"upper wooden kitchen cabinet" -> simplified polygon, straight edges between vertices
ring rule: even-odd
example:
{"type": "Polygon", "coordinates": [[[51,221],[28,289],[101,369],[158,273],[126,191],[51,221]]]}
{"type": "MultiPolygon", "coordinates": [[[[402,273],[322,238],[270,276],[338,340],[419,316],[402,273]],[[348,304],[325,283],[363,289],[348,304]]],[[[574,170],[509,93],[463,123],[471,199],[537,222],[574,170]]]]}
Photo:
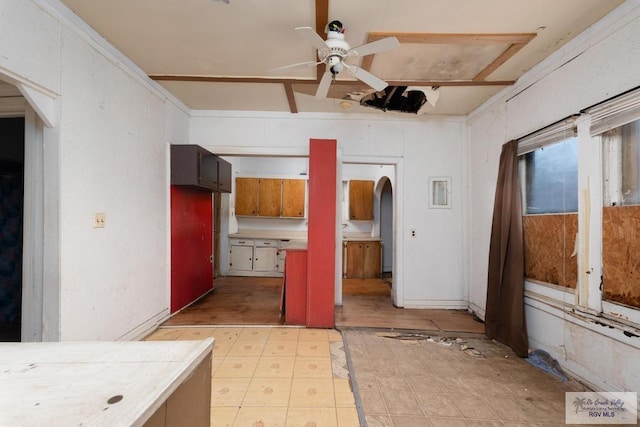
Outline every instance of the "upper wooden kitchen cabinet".
{"type": "Polygon", "coordinates": [[[346,278],[357,278],[362,279],[373,278],[377,278],[381,277],[381,250],[382,246],[380,241],[373,240],[371,241],[346,241],[343,246],[344,270],[342,275],[346,278]]]}
{"type": "Polygon", "coordinates": [[[279,217],[303,218],[305,211],[305,203],[306,181],[301,179],[257,178],[236,178],[236,190],[235,194],[236,206],[236,215],[241,216],[279,217]]]}
{"type": "Polygon", "coordinates": [[[374,181],[364,180],[349,180],[349,220],[373,220],[373,205],[374,181]]]}
{"type": "Polygon", "coordinates": [[[235,205],[235,211],[236,215],[245,216],[258,216],[258,196],[259,180],[256,178],[236,178],[235,205]]]}
{"type": "Polygon", "coordinates": [[[282,217],[304,217],[306,180],[301,179],[284,179],[282,182],[282,217]]]}
{"type": "Polygon", "coordinates": [[[259,178],[259,185],[258,210],[258,216],[279,217],[282,209],[282,179],[264,178],[259,178]]]}

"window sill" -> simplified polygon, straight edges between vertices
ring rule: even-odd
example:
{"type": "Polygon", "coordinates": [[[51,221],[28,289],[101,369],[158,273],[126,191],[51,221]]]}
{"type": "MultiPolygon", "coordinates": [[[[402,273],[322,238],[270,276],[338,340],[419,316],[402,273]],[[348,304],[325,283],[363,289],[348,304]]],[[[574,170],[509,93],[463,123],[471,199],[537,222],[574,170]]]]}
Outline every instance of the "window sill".
{"type": "MultiPolygon", "coordinates": [[[[591,312],[575,305],[575,296],[573,290],[564,288],[558,290],[556,286],[531,282],[526,279],[525,284],[525,304],[559,318],[621,342],[640,349],[640,324],[624,319],[619,312],[616,317],[609,314],[591,312]]],[[[612,305],[604,301],[602,305],[612,305]]],[[[618,312],[621,307],[617,306],[618,312]]],[[[627,308],[627,310],[635,310],[627,308]]]]}

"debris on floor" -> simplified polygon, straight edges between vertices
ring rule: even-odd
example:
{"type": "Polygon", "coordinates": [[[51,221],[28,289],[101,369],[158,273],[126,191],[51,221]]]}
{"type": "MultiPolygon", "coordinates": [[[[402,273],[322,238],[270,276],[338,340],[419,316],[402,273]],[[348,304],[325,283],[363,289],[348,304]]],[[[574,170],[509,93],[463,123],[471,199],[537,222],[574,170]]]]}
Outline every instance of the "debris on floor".
{"type": "Polygon", "coordinates": [[[544,371],[552,374],[560,378],[563,382],[567,382],[567,378],[558,361],[551,356],[550,354],[543,350],[538,349],[531,352],[525,360],[529,363],[535,366],[544,371]]]}
{"type": "Polygon", "coordinates": [[[418,333],[379,333],[375,335],[385,338],[396,339],[408,344],[415,343],[419,341],[425,341],[434,343],[464,352],[470,356],[477,358],[485,358],[485,356],[478,350],[466,344],[468,342],[461,338],[452,338],[441,336],[435,336],[418,333]]]}

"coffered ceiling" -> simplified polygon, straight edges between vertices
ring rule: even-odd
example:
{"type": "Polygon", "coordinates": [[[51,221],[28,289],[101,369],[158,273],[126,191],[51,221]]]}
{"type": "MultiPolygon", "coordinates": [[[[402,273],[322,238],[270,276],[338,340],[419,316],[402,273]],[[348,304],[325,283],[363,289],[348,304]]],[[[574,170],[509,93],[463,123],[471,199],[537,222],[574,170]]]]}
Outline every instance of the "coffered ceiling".
{"type": "Polygon", "coordinates": [[[273,68],[317,59],[316,50],[294,31],[295,27],[310,26],[324,39],[326,22],[336,19],[344,23],[346,40],[352,47],[394,35],[400,42],[399,48],[378,54],[348,59],[347,63],[362,67],[398,89],[398,96],[408,87],[419,91],[437,89],[439,95],[434,107],[426,102],[419,113],[436,114],[467,114],[503,88],[512,84],[523,74],[623,2],[617,0],[332,0],[61,0],[74,12],[160,84],[193,109],[304,112],[380,112],[359,104],[356,100],[372,91],[345,71],[332,83],[327,100],[313,97],[325,65],[269,72],[273,68]]]}

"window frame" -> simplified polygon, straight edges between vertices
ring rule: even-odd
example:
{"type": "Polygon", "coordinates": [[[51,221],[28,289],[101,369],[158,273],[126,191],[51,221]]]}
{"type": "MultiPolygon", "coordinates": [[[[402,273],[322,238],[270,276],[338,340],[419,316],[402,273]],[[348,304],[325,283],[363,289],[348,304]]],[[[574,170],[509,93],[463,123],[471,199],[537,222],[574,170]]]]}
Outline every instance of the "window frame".
{"type": "MultiPolygon", "coordinates": [[[[622,153],[621,144],[606,140],[605,132],[640,119],[640,87],[569,117],[518,140],[518,171],[521,178],[526,177],[526,162],[523,155],[538,148],[564,139],[561,135],[572,125],[578,140],[578,238],[577,242],[578,272],[578,282],[575,290],[525,277],[525,296],[570,312],[603,319],[621,329],[640,330],[640,307],[634,307],[603,299],[601,287],[603,282],[603,207],[621,204],[621,192],[622,172],[619,166],[622,153]]],[[[526,212],[526,179],[520,179],[523,212],[526,212]]]]}

